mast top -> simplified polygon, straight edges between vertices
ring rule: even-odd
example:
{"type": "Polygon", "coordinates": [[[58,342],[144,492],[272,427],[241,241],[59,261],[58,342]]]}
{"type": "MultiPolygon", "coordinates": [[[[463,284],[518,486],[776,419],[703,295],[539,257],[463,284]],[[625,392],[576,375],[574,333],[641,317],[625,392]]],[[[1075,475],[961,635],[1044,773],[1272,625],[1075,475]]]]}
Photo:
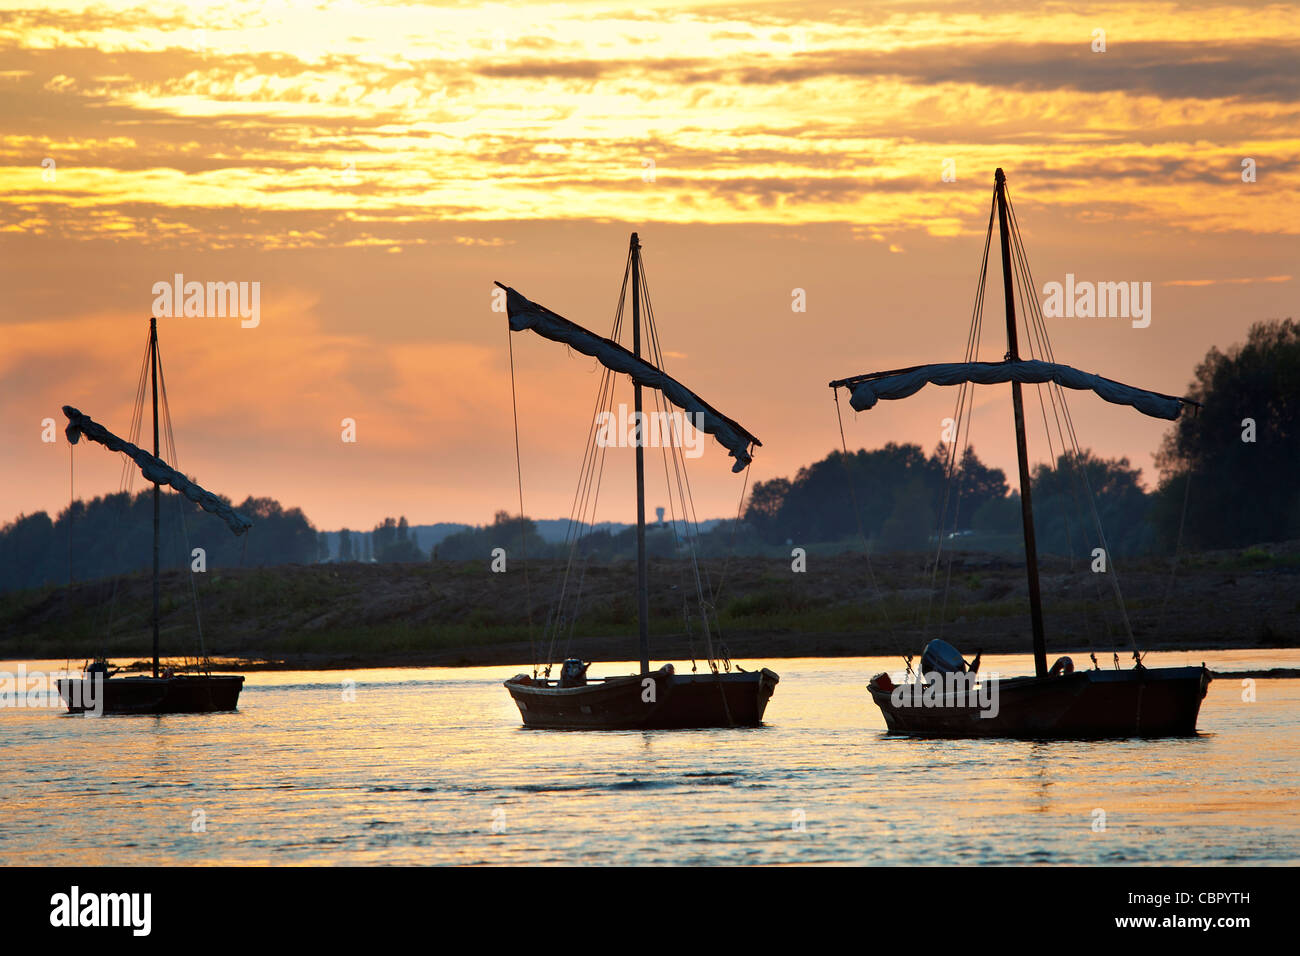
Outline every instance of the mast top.
{"type": "Polygon", "coordinates": [[[637,232],[632,232],[630,240],[630,249],[640,249],[639,237],[637,232]]]}
{"type": "Polygon", "coordinates": [[[995,174],[995,184],[1004,184],[1006,180],[1005,175],[1001,167],[997,167],[995,174]]]}

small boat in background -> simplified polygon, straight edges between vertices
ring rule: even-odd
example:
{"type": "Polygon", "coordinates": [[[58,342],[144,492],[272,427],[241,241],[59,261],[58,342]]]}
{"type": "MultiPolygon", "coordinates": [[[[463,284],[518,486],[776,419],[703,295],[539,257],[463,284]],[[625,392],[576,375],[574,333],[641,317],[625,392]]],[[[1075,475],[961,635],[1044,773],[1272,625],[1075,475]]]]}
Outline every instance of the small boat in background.
{"type": "MultiPolygon", "coordinates": [[[[211,674],[207,656],[201,653],[196,672],[186,673],[160,667],[159,627],[160,623],[160,516],[161,484],[166,484],[225,521],[235,535],[243,535],[253,523],[228,505],[224,500],[198,486],[159,457],[159,394],[160,360],[158,354],[156,318],[151,318],[146,360],[152,387],[153,434],[153,454],[119,437],[71,405],[62,409],[69,422],[65,431],[70,444],[76,445],[83,436],[129,457],[153,484],[152,675],[117,677],[102,656],[86,666],[82,677],[58,680],[58,690],[70,713],[141,714],[194,713],[236,710],[244,676],[211,674]]],[[[144,380],[142,371],[133,419],[138,424],[142,418],[144,380]]],[[[167,413],[167,435],[171,434],[170,417],[167,413]]]]}
{"type": "Polygon", "coordinates": [[[106,660],[101,657],[86,665],[83,678],[59,679],[59,691],[70,713],[151,714],[199,713],[236,710],[244,679],[243,675],[230,675],[173,673],[166,667],[156,676],[135,675],[120,677],[114,675],[106,660]]]}
{"type": "MultiPolygon", "coordinates": [[[[549,679],[551,663],[505,682],[526,727],[565,729],[669,729],[759,726],[780,677],[768,668],[748,672],[714,656],[711,635],[717,626],[696,564],[694,576],[709,653],[709,674],[677,674],[671,664],[650,670],[649,613],[645,510],[643,386],[653,389],[660,398],[661,416],[671,404],[685,411],[701,431],[714,436],[736,460],[735,473],[748,466],[759,440],[733,420],[719,412],[662,370],[663,360],[644,281],[639,237],[633,232],[612,338],[601,337],[533,302],[503,284],[511,331],[530,330],[596,358],[604,367],[597,408],[612,407],[613,374],[626,374],[633,380],[635,421],[642,423],[635,441],[637,520],[637,589],[640,673],[606,678],[588,678],[588,665],[575,657],[564,660],[559,679],[549,679]],[[629,280],[631,287],[633,349],[629,351],[617,342],[629,280]],[[652,363],[642,357],[642,302],[646,304],[652,363]]],[[[597,449],[593,424],[579,488],[598,488],[597,457],[603,462],[603,447],[597,449]]],[[[563,628],[568,569],[551,620],[551,638],[563,628]]],[[[685,462],[676,443],[667,441],[664,455],[674,454],[672,467],[684,483],[685,462]]],[[[683,524],[688,513],[689,484],[684,494],[679,486],[683,524]]],[[[570,521],[570,529],[594,526],[580,514],[570,521]]],[[[576,537],[570,552],[570,570],[577,547],[576,537]]],[[[693,539],[688,536],[693,564],[696,560],[693,539]]]]}
{"type": "MultiPolygon", "coordinates": [[[[1076,672],[1070,658],[1064,656],[1048,668],[1021,384],[1047,384],[1056,409],[1058,401],[1069,428],[1062,433],[1062,445],[1080,455],[1062,388],[1091,390],[1107,401],[1130,406],[1151,416],[1175,421],[1185,406],[1200,407],[1192,400],[1136,388],[1055,362],[1046,328],[1032,295],[1034,286],[1007,193],[1005,174],[998,168],[972,327],[964,362],[926,365],[854,376],[829,383],[832,390],[847,388],[852,408],[862,412],[881,401],[906,398],[930,383],[962,387],[954,420],[960,426],[968,385],[1010,383],[1018,458],[1023,530],[1035,675],[1005,679],[979,674],[979,654],[969,665],[953,645],[938,639],[926,644],[915,680],[896,686],[888,674],[875,675],[867,686],[891,733],[931,737],[1096,738],[1148,737],[1195,734],[1199,709],[1211,679],[1206,666],[1146,668],[1132,635],[1134,668],[1124,669],[1102,670],[1093,653],[1094,669],[1076,672]],[[1002,362],[978,362],[979,324],[995,213],[999,224],[1006,317],[1007,351],[1002,362]],[[1024,361],[1019,354],[1013,272],[1019,275],[1032,354],[1036,342],[1041,356],[1024,361]]],[[[954,439],[948,479],[954,474],[958,441],[954,439]]],[[[1097,516],[1099,540],[1106,542],[1097,516]]]]}

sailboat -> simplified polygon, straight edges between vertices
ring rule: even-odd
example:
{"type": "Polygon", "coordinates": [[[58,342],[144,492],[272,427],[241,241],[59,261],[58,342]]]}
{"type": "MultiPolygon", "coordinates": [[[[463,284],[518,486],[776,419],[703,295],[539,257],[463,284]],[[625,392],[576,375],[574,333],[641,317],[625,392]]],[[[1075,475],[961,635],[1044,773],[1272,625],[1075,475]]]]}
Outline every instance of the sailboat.
{"type": "MultiPolygon", "coordinates": [[[[874,676],[867,687],[890,733],[929,737],[1096,738],[1152,737],[1196,734],[1197,716],[1211,678],[1206,666],[1146,667],[1135,644],[1132,668],[1120,670],[1116,653],[1114,669],[1102,669],[1092,654],[1093,669],[1075,671],[1071,658],[1063,657],[1048,668],[1021,384],[1047,384],[1052,401],[1064,403],[1062,388],[1090,390],[1108,402],[1130,406],[1151,417],[1176,420],[1186,406],[1200,407],[1192,400],[1137,388],[1055,362],[1037,306],[1032,280],[1007,192],[1004,171],[998,168],[996,174],[975,313],[964,362],[933,364],[853,376],[829,382],[838,402],[839,388],[848,389],[851,407],[860,412],[873,408],[879,400],[905,399],[929,384],[961,386],[1010,383],[1018,460],[1024,546],[1035,675],[1003,679],[978,675],[979,655],[970,663],[948,642],[934,639],[923,649],[921,667],[915,678],[897,686],[887,673],[874,676]],[[1003,362],[977,362],[979,321],[995,213],[998,222],[1005,304],[1007,349],[1003,362]],[[1031,352],[1037,343],[1041,358],[1022,359],[1019,349],[1012,271],[1018,271],[1031,352]]],[[[956,423],[961,421],[961,399],[956,423]]]]}
{"type": "MultiPolygon", "coordinates": [[[[759,726],[780,677],[768,668],[748,672],[726,661],[720,665],[710,649],[708,673],[678,674],[670,663],[653,670],[650,665],[648,576],[646,550],[644,449],[646,430],[642,424],[635,440],[637,600],[640,667],[636,674],[594,678],[587,675],[588,664],[575,657],[564,660],[559,679],[550,679],[550,661],[543,671],[517,675],[505,682],[526,727],[564,729],[647,729],[743,727],[759,726]]],[[[613,374],[627,374],[633,383],[635,421],[644,423],[642,388],[654,390],[663,408],[671,403],[693,419],[698,429],[713,436],[734,457],[733,473],[743,471],[751,462],[753,448],[762,442],[662,370],[662,357],[645,283],[639,236],[633,232],[612,338],[602,337],[532,301],[502,283],[511,333],[528,329],[597,359],[605,368],[601,394],[612,397],[613,374]],[[617,340],[630,276],[633,350],[625,349],[617,340]],[[642,318],[644,299],[652,358],[657,356],[658,366],[642,356],[642,318]]]]}
{"type": "MultiPolygon", "coordinates": [[[[152,390],[153,454],[119,437],[73,406],[62,406],[69,423],[64,432],[73,446],[83,437],[129,457],[153,484],[152,675],[116,677],[103,656],[88,664],[82,677],[58,680],[58,690],[70,713],[141,714],[193,713],[235,710],[244,680],[243,675],[212,674],[205,656],[196,673],[176,673],[160,666],[160,513],[161,485],[166,484],[207,511],[223,519],[235,535],[242,535],[253,525],[250,520],[167,464],[159,455],[159,386],[160,368],[156,318],[151,318],[146,360],[152,390]]],[[[139,406],[143,399],[143,371],[133,420],[139,422],[139,406]]]]}

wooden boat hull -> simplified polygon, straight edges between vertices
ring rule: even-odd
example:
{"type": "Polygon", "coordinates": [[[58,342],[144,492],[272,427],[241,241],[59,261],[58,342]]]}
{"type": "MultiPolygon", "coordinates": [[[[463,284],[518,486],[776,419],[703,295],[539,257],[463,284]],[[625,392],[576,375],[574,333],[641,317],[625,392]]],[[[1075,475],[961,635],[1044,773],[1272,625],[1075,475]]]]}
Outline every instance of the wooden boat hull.
{"type": "Polygon", "coordinates": [[[1000,737],[1034,739],[1065,738],[1088,739],[1195,735],[1199,709],[1211,679],[1208,670],[1203,666],[1081,671],[1050,678],[1023,677],[1000,680],[998,691],[998,708],[995,716],[982,716],[989,709],[948,698],[939,706],[899,705],[896,694],[873,681],[868,690],[883,713],[889,733],[914,736],[959,738],[1000,737]]]}
{"type": "Polygon", "coordinates": [[[679,675],[662,670],[592,682],[580,687],[559,687],[523,676],[504,682],[520,711],[525,727],[557,729],[672,729],[758,726],[780,677],[766,667],[758,671],[695,675],[679,675]]]}
{"type": "Polygon", "coordinates": [[[238,699],[244,680],[243,675],[183,675],[170,677],[113,677],[101,681],[99,692],[102,697],[102,710],[95,706],[85,678],[63,679],[58,681],[59,694],[67,705],[69,713],[139,714],[200,713],[236,710],[238,699]]]}

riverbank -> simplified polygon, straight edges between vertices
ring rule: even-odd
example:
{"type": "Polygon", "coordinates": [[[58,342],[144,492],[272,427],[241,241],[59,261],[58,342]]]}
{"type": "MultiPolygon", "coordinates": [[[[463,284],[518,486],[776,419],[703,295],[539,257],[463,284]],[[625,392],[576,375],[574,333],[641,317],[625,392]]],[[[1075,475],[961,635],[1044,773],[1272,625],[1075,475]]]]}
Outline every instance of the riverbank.
{"type": "MultiPolygon", "coordinates": [[[[564,570],[556,561],[511,565],[507,573],[492,573],[486,561],[430,564],[341,564],[212,570],[196,577],[205,650],[241,670],[414,666],[527,665],[536,658],[575,656],[597,661],[635,658],[635,567],[631,562],[589,566],[581,576],[583,614],[554,647],[539,646],[547,607],[564,570]]],[[[967,653],[1023,653],[1031,646],[1023,563],[998,555],[965,552],[933,573],[922,555],[846,555],[810,555],[806,572],[794,573],[788,561],[750,557],[702,562],[700,572],[715,594],[720,637],[712,632],[715,653],[741,659],[894,655],[918,651],[928,637],[943,636],[967,653]]],[[[1283,545],[1184,556],[1172,578],[1168,560],[1123,561],[1119,580],[1134,638],[1144,651],[1300,647],[1300,541],[1283,545]]],[[[140,659],[149,652],[150,576],[139,574],[118,579],[0,595],[0,657],[78,660],[104,653],[113,658],[140,659]]],[[[1131,649],[1110,576],[1092,573],[1087,562],[1048,558],[1041,567],[1046,629],[1052,653],[1124,655],[1131,649]]],[[[699,622],[694,576],[688,562],[659,560],[650,565],[653,657],[657,660],[704,659],[707,643],[699,622]],[[691,632],[686,629],[684,610],[694,610],[691,632]]],[[[161,642],[164,656],[196,655],[197,629],[186,573],[168,572],[163,579],[161,642]]]]}

